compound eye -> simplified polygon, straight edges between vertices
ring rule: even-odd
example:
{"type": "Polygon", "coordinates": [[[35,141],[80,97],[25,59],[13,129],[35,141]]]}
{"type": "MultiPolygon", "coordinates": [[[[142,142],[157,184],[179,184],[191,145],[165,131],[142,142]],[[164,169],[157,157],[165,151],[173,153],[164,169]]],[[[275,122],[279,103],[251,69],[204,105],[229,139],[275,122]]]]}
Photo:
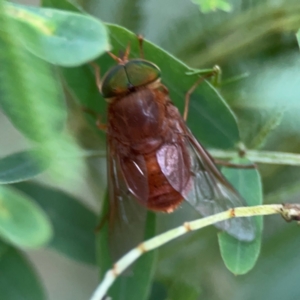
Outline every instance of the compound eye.
{"type": "Polygon", "coordinates": [[[102,81],[101,92],[104,98],[109,98],[117,96],[126,93],[128,90],[128,86],[130,85],[125,69],[123,65],[117,65],[109,70],[105,75],[102,81]]]}
{"type": "Polygon", "coordinates": [[[154,64],[148,61],[140,59],[133,59],[128,62],[125,66],[126,71],[129,81],[130,82],[132,86],[137,87],[149,84],[155,81],[160,78],[161,73],[159,68],[154,64]]]}

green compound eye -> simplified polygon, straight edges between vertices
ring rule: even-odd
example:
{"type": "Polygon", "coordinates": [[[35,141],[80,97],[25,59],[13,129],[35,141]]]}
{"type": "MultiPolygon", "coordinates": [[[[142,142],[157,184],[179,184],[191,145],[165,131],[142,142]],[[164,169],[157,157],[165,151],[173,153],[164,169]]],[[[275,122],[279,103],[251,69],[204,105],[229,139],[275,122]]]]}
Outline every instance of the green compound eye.
{"type": "Polygon", "coordinates": [[[135,60],[130,60],[125,66],[126,72],[128,76],[129,82],[135,87],[146,85],[155,81],[159,78],[160,78],[160,69],[154,64],[150,62],[144,60],[138,59],[133,59],[135,60]]]}
{"type": "Polygon", "coordinates": [[[109,70],[105,76],[102,82],[102,86],[101,90],[102,94],[105,98],[113,97],[124,94],[134,87],[139,87],[153,82],[160,78],[160,69],[154,64],[150,62],[140,59],[131,60],[124,65],[118,65],[109,70]]]}
{"type": "Polygon", "coordinates": [[[125,69],[123,65],[117,65],[109,70],[104,77],[102,84],[101,90],[102,94],[105,98],[108,98],[116,96],[124,93],[129,90],[128,89],[129,84],[130,85],[125,69]]]}

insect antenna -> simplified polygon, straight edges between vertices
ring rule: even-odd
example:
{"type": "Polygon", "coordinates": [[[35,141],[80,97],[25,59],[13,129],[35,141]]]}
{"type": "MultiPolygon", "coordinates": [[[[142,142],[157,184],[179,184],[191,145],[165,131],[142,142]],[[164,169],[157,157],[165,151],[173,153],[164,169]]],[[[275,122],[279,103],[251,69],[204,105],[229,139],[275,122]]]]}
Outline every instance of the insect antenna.
{"type": "Polygon", "coordinates": [[[139,45],[140,56],[143,60],[144,58],[143,43],[144,39],[143,35],[140,34],[138,35],[137,36],[139,44],[139,45]]]}
{"type": "Polygon", "coordinates": [[[123,62],[127,62],[128,60],[128,59],[130,52],[131,47],[130,46],[130,42],[129,42],[124,53],[123,58],[122,57],[123,62]]]}
{"type": "Polygon", "coordinates": [[[107,52],[111,57],[111,58],[115,60],[118,64],[122,64],[123,63],[123,59],[113,54],[113,53],[109,51],[107,52]]]}
{"type": "Polygon", "coordinates": [[[183,117],[184,121],[187,121],[189,107],[190,97],[191,95],[200,84],[206,79],[215,75],[217,71],[216,69],[204,75],[198,78],[198,79],[195,83],[188,91],[185,96],[185,101],[184,112],[183,117]]]}

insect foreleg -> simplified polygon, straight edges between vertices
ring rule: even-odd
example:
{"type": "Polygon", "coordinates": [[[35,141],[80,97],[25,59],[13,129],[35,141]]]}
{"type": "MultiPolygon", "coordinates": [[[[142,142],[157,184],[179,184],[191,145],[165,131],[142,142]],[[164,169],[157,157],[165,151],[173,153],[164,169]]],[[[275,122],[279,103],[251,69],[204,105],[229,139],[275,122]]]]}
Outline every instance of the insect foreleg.
{"type": "Polygon", "coordinates": [[[214,76],[218,77],[221,71],[219,66],[215,66],[212,71],[200,77],[195,83],[187,92],[185,96],[185,104],[183,118],[185,122],[186,122],[188,115],[189,104],[191,95],[200,84],[207,78],[214,76]]]}
{"type": "Polygon", "coordinates": [[[101,93],[101,88],[102,84],[101,83],[100,68],[95,62],[90,62],[89,64],[93,67],[94,71],[95,78],[96,80],[96,84],[100,93],[101,93]]]}

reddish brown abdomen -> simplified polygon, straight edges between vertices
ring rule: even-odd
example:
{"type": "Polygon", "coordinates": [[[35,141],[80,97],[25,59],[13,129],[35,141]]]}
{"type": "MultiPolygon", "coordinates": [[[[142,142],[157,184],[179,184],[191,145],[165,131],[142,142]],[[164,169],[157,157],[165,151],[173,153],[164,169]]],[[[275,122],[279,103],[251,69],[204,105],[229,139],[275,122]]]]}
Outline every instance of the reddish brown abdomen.
{"type": "Polygon", "coordinates": [[[149,196],[147,207],[148,209],[156,211],[170,212],[174,211],[183,200],[182,195],[173,188],[170,184],[165,176],[162,172],[160,167],[157,161],[156,152],[148,154],[145,158],[148,176],[149,196]]]}

